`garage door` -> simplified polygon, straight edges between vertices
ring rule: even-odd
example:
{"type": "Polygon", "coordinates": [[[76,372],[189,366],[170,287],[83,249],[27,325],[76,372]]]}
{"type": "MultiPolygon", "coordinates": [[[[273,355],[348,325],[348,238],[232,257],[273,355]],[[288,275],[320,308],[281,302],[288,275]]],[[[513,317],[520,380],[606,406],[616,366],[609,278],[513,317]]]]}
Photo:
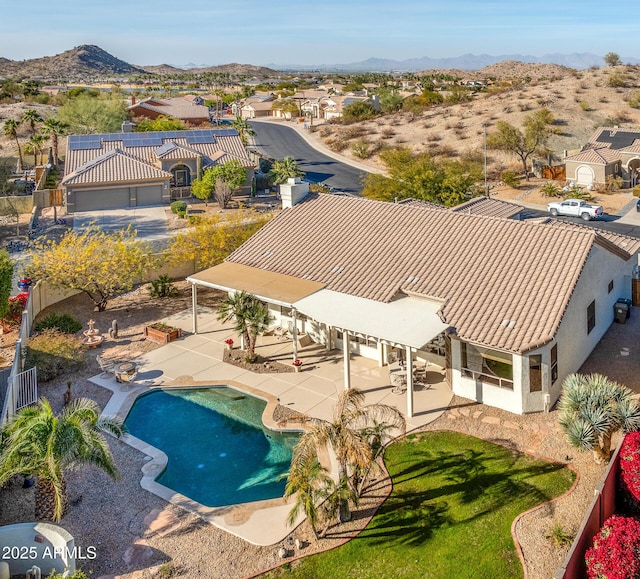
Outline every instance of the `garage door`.
{"type": "Polygon", "coordinates": [[[109,189],[94,191],[84,191],[76,192],[75,197],[75,211],[88,211],[102,209],[111,209],[129,207],[129,188],[122,188],[120,189],[109,189]]]}
{"type": "Polygon", "coordinates": [[[586,166],[580,166],[577,170],[576,176],[577,184],[585,186],[589,186],[593,184],[594,176],[592,169],[586,166]]]}
{"type": "Polygon", "coordinates": [[[162,185],[153,185],[155,186],[139,187],[136,188],[137,196],[137,206],[153,205],[162,204],[162,185]]]}

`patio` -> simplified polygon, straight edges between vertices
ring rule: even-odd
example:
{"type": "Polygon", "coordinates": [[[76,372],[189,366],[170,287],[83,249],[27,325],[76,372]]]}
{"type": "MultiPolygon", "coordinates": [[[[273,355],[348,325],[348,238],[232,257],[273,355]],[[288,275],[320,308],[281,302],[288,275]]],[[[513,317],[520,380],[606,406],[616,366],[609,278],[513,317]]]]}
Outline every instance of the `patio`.
{"type": "MultiPolygon", "coordinates": [[[[227,384],[265,399],[271,409],[278,403],[291,409],[323,419],[331,419],[335,402],[344,385],[343,353],[337,350],[327,351],[323,346],[312,343],[298,349],[297,357],[303,362],[301,372],[281,373],[257,373],[223,362],[225,340],[230,337],[239,342],[229,325],[218,322],[215,310],[198,306],[199,334],[191,334],[192,309],[182,311],[162,320],[166,324],[182,328],[184,337],[134,359],[137,373],[133,382],[123,384],[116,381],[114,376],[104,373],[94,376],[91,381],[114,392],[103,411],[105,415],[125,417],[138,394],[156,385],[227,384]]],[[[291,529],[285,521],[291,505],[280,499],[219,508],[206,507],[156,482],[155,478],[166,467],[166,454],[127,434],[124,440],[151,458],[143,468],[142,487],[170,502],[197,514],[211,523],[257,545],[271,545],[287,536],[291,529]]],[[[351,384],[365,392],[365,404],[382,403],[396,407],[406,415],[407,394],[394,394],[388,367],[379,367],[375,361],[353,355],[350,362],[351,384]]],[[[412,430],[433,421],[445,411],[452,397],[452,392],[444,381],[444,371],[431,364],[427,375],[428,387],[414,392],[413,400],[414,416],[407,420],[407,430],[412,430]]],[[[274,335],[259,337],[256,352],[264,358],[285,363],[293,361],[293,341],[274,335]]]]}
{"type": "MultiPolygon", "coordinates": [[[[228,380],[248,386],[278,399],[282,405],[319,418],[330,419],[337,396],[344,387],[343,352],[338,350],[329,351],[315,343],[299,348],[297,356],[303,362],[299,373],[256,373],[223,362],[224,340],[233,336],[235,343],[241,342],[231,329],[230,324],[223,324],[217,320],[216,312],[210,308],[198,307],[198,335],[192,335],[192,310],[185,310],[164,319],[165,323],[183,329],[183,337],[136,359],[138,370],[136,383],[142,385],[161,385],[186,376],[194,381],[219,383],[228,380]]],[[[374,361],[352,354],[350,363],[351,385],[365,391],[366,403],[381,403],[394,406],[406,415],[406,394],[394,394],[388,367],[381,367],[374,361]]],[[[447,407],[452,397],[452,392],[444,380],[444,370],[430,363],[427,378],[429,387],[413,391],[414,416],[407,420],[407,430],[418,428],[436,419],[447,407]]],[[[271,360],[289,364],[293,358],[292,342],[273,335],[258,337],[256,353],[271,360]]]]}

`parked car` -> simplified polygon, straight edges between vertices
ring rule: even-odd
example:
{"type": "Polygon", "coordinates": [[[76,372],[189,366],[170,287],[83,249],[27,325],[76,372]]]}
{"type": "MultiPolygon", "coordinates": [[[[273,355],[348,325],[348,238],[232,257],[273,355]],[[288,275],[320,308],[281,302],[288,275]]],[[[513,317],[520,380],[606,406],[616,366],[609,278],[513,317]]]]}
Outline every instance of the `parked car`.
{"type": "Polygon", "coordinates": [[[636,204],[636,208],[639,213],[640,211],[640,200],[639,198],[636,204]]]}
{"type": "Polygon", "coordinates": [[[586,221],[602,217],[604,213],[602,206],[592,205],[583,200],[575,199],[568,199],[561,202],[553,202],[548,204],[548,210],[554,217],[558,215],[579,217],[586,221]]]}

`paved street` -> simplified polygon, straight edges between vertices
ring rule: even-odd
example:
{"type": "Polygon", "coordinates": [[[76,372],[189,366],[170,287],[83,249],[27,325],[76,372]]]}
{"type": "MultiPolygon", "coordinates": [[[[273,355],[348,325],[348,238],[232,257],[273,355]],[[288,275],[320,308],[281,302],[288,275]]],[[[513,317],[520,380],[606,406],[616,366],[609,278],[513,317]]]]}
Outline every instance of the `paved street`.
{"type": "Polygon", "coordinates": [[[339,161],[311,146],[296,130],[289,126],[273,122],[262,122],[253,120],[251,124],[256,134],[255,139],[255,147],[268,157],[276,159],[282,159],[288,156],[293,157],[296,162],[306,173],[306,179],[313,183],[323,183],[340,191],[359,195],[362,189],[362,178],[367,174],[366,170],[339,161]]]}

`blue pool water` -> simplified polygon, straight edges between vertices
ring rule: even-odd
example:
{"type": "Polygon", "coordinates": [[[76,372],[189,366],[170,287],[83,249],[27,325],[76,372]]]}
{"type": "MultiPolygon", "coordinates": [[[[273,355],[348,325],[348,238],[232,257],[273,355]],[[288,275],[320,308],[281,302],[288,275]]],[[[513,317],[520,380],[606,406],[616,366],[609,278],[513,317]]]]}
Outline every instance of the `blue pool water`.
{"type": "Polygon", "coordinates": [[[300,438],[298,433],[278,433],[264,428],[261,418],[266,402],[229,387],[165,389],[152,390],[138,397],[124,422],[129,433],[163,451],[168,457],[167,467],[156,481],[206,506],[215,507],[281,497],[286,483],[284,474],[288,472],[293,448],[300,438]]]}

